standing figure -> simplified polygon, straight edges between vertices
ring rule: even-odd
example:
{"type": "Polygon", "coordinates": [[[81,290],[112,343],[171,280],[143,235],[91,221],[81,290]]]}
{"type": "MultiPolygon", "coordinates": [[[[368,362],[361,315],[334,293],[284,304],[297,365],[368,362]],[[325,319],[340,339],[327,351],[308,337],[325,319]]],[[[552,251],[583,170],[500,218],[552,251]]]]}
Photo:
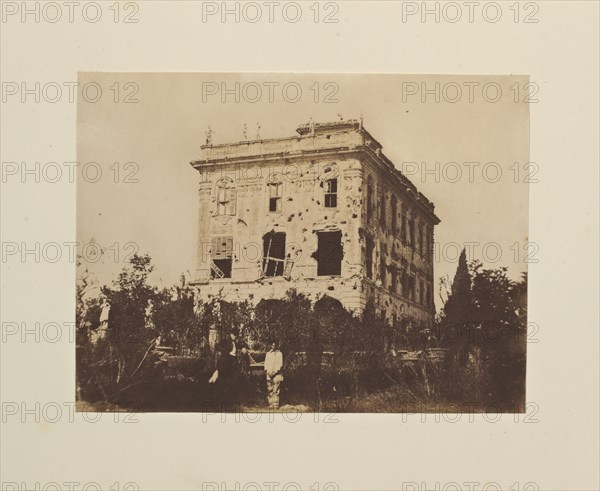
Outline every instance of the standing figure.
{"type": "Polygon", "coordinates": [[[243,334],[244,332],[244,327],[241,323],[239,331],[236,336],[234,340],[236,347],[236,351],[240,374],[245,376],[249,374],[250,370],[250,355],[248,351],[249,347],[247,343],[243,334]]]}
{"type": "Polygon", "coordinates": [[[209,380],[209,384],[215,384],[222,408],[222,412],[234,410],[239,403],[239,368],[237,358],[236,333],[232,331],[229,336],[218,343],[217,348],[217,353],[216,368],[209,380]]]}
{"type": "Polygon", "coordinates": [[[269,409],[279,409],[279,401],[280,387],[283,380],[282,367],[283,369],[283,356],[281,352],[278,348],[277,342],[273,342],[269,351],[266,353],[264,366],[266,375],[268,396],[269,409]]]}

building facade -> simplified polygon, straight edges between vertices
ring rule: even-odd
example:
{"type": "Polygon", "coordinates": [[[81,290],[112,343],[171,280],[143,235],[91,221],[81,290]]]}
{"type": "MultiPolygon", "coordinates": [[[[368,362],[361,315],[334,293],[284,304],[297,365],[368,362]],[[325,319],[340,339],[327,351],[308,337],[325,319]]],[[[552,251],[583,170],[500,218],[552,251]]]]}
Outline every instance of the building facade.
{"type": "Polygon", "coordinates": [[[300,125],[296,136],[213,145],[209,142],[202,147],[203,159],[190,163],[200,174],[199,197],[199,231],[195,282],[200,302],[219,297],[227,301],[251,300],[255,303],[265,298],[281,298],[292,287],[315,301],[325,295],[338,299],[348,309],[361,313],[370,299],[391,324],[431,325],[434,317],[433,252],[434,226],[439,223],[433,206],[382,152],[382,147],[363,126],[361,121],[349,120],[331,123],[300,125]]]}

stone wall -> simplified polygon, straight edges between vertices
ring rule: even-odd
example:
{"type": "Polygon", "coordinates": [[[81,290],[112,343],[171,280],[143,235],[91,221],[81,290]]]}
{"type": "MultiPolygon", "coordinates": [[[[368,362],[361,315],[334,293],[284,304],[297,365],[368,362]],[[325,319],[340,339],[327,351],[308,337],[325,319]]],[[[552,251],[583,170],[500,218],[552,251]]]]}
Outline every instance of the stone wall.
{"type": "Polygon", "coordinates": [[[410,317],[419,323],[428,324],[433,320],[433,267],[429,251],[433,243],[433,227],[437,222],[432,205],[382,156],[379,144],[356,122],[305,129],[299,137],[203,147],[204,160],[191,163],[200,172],[198,260],[195,283],[201,300],[209,300],[215,295],[229,301],[282,297],[289,288],[295,288],[315,301],[324,294],[339,299],[347,308],[361,312],[369,299],[373,299],[378,310],[384,311],[390,322],[410,317]],[[340,231],[343,251],[340,275],[318,276],[318,232],[340,231]],[[285,274],[281,276],[264,276],[263,252],[263,235],[270,233],[285,233],[285,274]],[[232,238],[232,247],[231,278],[211,278],[211,262],[216,254],[214,237],[232,238]],[[325,207],[327,180],[337,179],[337,207],[325,207]],[[403,272],[415,281],[415,293],[409,293],[406,286],[399,284],[390,292],[394,274],[400,283],[403,272]],[[373,244],[372,276],[368,278],[366,266],[367,241],[370,236],[373,244]],[[273,194],[281,196],[275,211],[270,211],[273,194]],[[413,241],[402,239],[408,233],[409,222],[413,228],[413,241]],[[371,206],[367,208],[368,182],[371,182],[371,206]],[[423,240],[418,228],[423,227],[423,240]]]}

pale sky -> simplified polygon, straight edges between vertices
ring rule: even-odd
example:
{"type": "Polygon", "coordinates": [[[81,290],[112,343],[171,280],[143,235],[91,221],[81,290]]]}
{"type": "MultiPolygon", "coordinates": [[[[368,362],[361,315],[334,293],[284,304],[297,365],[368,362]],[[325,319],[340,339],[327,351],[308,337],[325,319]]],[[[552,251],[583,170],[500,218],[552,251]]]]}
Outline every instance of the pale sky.
{"type": "MultiPolygon", "coordinates": [[[[125,245],[133,241],[142,253],[149,253],[155,265],[152,281],[165,287],[178,281],[182,271],[194,272],[197,237],[198,175],[188,162],[202,158],[201,149],[209,125],[213,128],[213,144],[241,141],[246,122],[248,139],[254,140],[258,121],[262,139],[293,136],[298,125],[310,121],[323,122],[363,117],[365,128],[383,145],[383,151],[435,205],[441,223],[435,228],[436,254],[434,270],[436,292],[441,277],[455,275],[458,244],[473,243],[468,259],[481,259],[487,267],[506,266],[514,279],[527,269],[524,256],[529,252],[535,260],[535,247],[527,248],[528,228],[528,175],[535,179],[529,161],[529,104],[525,104],[527,76],[456,76],[321,74],[202,74],[167,73],[145,74],[84,73],[79,75],[79,84],[96,83],[103,89],[99,102],[78,101],[77,156],[81,169],[87,162],[97,162],[103,174],[95,183],[94,166],[87,166],[87,180],[78,173],[77,240],[82,245],[94,238],[107,252],[101,260],[88,266],[102,284],[110,282],[122,268],[124,258],[134,247],[125,245]],[[421,96],[424,88],[432,91],[423,102],[421,96]],[[231,89],[223,103],[222,88],[231,89]],[[423,161],[431,173],[422,174],[423,161]],[[139,102],[124,103],[126,96],[139,102]],[[501,257],[492,262],[500,251],[501,257]]],[[[96,99],[95,85],[89,85],[88,100],[96,99]]],[[[441,307],[436,293],[436,308],[441,307]]]]}

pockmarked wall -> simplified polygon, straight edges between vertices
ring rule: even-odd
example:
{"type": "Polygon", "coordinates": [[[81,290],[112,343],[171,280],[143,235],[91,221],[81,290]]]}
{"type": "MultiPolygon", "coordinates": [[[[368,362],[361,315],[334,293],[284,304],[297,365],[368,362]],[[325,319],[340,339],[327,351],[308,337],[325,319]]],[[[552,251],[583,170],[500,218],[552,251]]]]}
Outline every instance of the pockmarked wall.
{"type": "Polygon", "coordinates": [[[204,159],[190,163],[199,173],[199,209],[197,263],[195,283],[201,302],[217,297],[229,301],[281,298],[292,287],[315,301],[326,295],[337,299],[348,309],[361,313],[370,299],[376,308],[394,327],[428,326],[433,320],[433,228],[439,222],[432,203],[383,155],[382,147],[363,126],[362,121],[341,120],[333,123],[311,123],[299,126],[296,136],[286,138],[245,140],[229,144],[213,145],[209,134],[202,150],[204,159]]]}

